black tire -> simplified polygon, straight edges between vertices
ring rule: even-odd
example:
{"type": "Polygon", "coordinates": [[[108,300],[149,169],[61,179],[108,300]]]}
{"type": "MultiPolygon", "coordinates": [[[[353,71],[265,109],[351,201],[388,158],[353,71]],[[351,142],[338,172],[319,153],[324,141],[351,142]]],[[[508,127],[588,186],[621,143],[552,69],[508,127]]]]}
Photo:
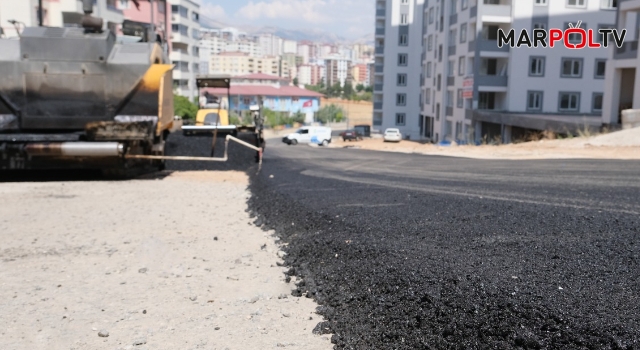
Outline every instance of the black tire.
{"type": "Polygon", "coordinates": [[[329,142],[328,140],[323,140],[321,144],[325,147],[328,146],[329,142]]]}
{"type": "Polygon", "coordinates": [[[291,140],[290,145],[294,145],[294,146],[298,144],[298,141],[294,139],[295,140],[291,140]]]}

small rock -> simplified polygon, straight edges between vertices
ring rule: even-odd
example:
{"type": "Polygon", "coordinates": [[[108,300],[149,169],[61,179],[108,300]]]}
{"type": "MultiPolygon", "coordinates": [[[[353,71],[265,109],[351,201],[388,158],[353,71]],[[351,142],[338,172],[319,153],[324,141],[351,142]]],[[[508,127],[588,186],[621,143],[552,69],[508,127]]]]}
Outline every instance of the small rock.
{"type": "Polygon", "coordinates": [[[136,346],[143,345],[147,343],[147,342],[146,338],[141,338],[134,340],[133,345],[136,346]]]}
{"type": "Polygon", "coordinates": [[[196,301],[197,300],[197,296],[192,296],[188,298],[192,301],[196,301]]]}
{"type": "Polygon", "coordinates": [[[107,337],[109,336],[109,332],[106,330],[101,330],[98,332],[98,336],[101,337],[107,337]]]}
{"type": "Polygon", "coordinates": [[[280,294],[278,297],[278,299],[287,299],[288,297],[288,295],[283,293],[284,294],[280,294]]]}
{"type": "Polygon", "coordinates": [[[185,275],[187,276],[185,277],[189,277],[188,278],[193,276],[191,275],[193,274],[189,273],[185,275]]]}
{"type": "Polygon", "coordinates": [[[257,296],[253,297],[250,301],[250,303],[257,303],[255,302],[259,301],[260,298],[257,296]]]}
{"type": "Polygon", "coordinates": [[[227,279],[237,281],[239,280],[239,278],[235,276],[228,276],[227,279]]]}
{"type": "Polygon", "coordinates": [[[220,327],[215,327],[214,330],[220,330],[220,327]]]}
{"type": "Polygon", "coordinates": [[[261,250],[265,250],[267,246],[267,244],[265,244],[261,246],[261,250]]]}
{"type": "Polygon", "coordinates": [[[288,313],[284,312],[286,313],[282,313],[282,316],[286,317],[290,317],[291,315],[292,314],[288,313]]]}
{"type": "Polygon", "coordinates": [[[141,268],[137,271],[140,273],[145,273],[149,270],[146,268],[141,268]]]}
{"type": "Polygon", "coordinates": [[[146,314],[148,312],[145,310],[143,310],[143,314],[146,314]]]}
{"type": "Polygon", "coordinates": [[[287,345],[286,343],[282,343],[278,342],[277,345],[277,347],[286,347],[287,345]]]}
{"type": "Polygon", "coordinates": [[[214,241],[218,241],[218,237],[216,235],[213,239],[214,241]]]}

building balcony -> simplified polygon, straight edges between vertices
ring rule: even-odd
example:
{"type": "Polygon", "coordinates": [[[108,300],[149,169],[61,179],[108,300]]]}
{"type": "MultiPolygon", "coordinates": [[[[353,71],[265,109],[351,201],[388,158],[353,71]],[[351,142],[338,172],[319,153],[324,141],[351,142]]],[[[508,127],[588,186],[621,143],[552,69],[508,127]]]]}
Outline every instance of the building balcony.
{"type": "Polygon", "coordinates": [[[504,44],[502,48],[498,47],[497,40],[479,39],[469,43],[469,51],[474,51],[477,47],[479,51],[502,52],[510,52],[510,47],[504,44]]]}
{"type": "Polygon", "coordinates": [[[170,60],[173,61],[189,61],[191,60],[191,56],[189,56],[188,52],[183,50],[172,50],[170,54],[170,60]]]}
{"type": "Polygon", "coordinates": [[[374,110],[382,110],[383,106],[383,102],[374,102],[374,110]]]}
{"type": "Polygon", "coordinates": [[[508,76],[488,75],[475,75],[475,84],[480,87],[484,86],[491,87],[508,87],[508,76]]]}
{"type": "Polygon", "coordinates": [[[384,36],[385,34],[385,28],[383,27],[379,27],[375,29],[375,35],[380,36],[384,36]]]}
{"type": "Polygon", "coordinates": [[[630,41],[624,43],[622,47],[614,49],[614,59],[636,59],[638,55],[638,41],[630,41]]]}
{"type": "Polygon", "coordinates": [[[384,46],[378,46],[376,47],[375,48],[375,54],[378,55],[383,55],[384,53],[384,46]]]}
{"type": "Polygon", "coordinates": [[[378,83],[374,85],[374,91],[383,91],[383,85],[382,83],[378,83]]]}
{"type": "Polygon", "coordinates": [[[386,15],[386,9],[384,8],[379,8],[377,9],[376,10],[376,17],[385,17],[386,15]]]}
{"type": "Polygon", "coordinates": [[[375,73],[383,73],[384,71],[384,65],[375,65],[375,73]]]}
{"type": "Polygon", "coordinates": [[[511,19],[512,7],[509,1],[502,1],[506,3],[504,4],[497,5],[485,4],[481,7],[480,12],[481,16],[500,17],[508,17],[510,22],[511,19]]]}

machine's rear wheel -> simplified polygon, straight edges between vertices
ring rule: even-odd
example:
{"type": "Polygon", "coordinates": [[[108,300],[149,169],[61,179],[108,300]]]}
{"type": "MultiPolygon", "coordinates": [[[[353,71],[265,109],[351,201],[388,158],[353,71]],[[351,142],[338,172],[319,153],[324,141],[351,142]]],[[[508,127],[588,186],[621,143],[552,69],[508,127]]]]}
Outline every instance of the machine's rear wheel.
{"type": "Polygon", "coordinates": [[[297,145],[298,143],[298,141],[294,139],[292,140],[291,140],[290,144],[293,145],[297,145]]]}

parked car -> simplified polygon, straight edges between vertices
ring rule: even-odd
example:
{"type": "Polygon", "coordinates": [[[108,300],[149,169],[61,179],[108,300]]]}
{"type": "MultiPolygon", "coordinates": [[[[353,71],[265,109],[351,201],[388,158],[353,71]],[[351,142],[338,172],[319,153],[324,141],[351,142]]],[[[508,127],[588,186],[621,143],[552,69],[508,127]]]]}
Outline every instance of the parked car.
{"type": "Polygon", "coordinates": [[[367,125],[356,125],[355,127],[354,125],[354,130],[358,133],[363,137],[371,137],[371,126],[367,125]]]}
{"type": "Polygon", "coordinates": [[[389,128],[385,130],[384,137],[384,142],[400,142],[402,139],[402,135],[399,130],[400,129],[393,128],[389,128]]]}
{"type": "Polygon", "coordinates": [[[331,142],[331,136],[332,130],[328,127],[320,127],[306,126],[301,128],[294,133],[290,134],[286,136],[281,140],[288,145],[295,145],[299,143],[313,143],[321,145],[326,146],[331,142]]]}
{"type": "Polygon", "coordinates": [[[343,141],[351,141],[356,140],[354,141],[363,140],[363,135],[359,133],[355,130],[348,130],[340,134],[340,136],[343,138],[343,141]]]}

